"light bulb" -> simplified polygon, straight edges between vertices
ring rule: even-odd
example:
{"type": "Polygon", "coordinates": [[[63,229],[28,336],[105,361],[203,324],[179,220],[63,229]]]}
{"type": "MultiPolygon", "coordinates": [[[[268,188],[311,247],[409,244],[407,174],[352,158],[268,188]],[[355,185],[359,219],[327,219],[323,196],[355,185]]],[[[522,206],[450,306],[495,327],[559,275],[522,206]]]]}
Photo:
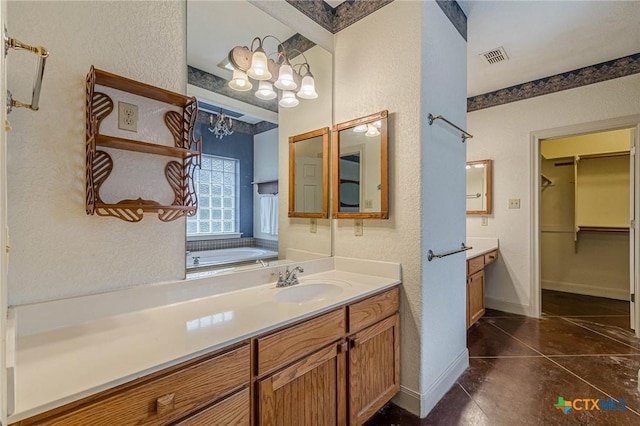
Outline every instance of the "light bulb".
{"type": "Polygon", "coordinates": [[[299,100],[295,97],[295,94],[291,91],[283,91],[281,100],[279,101],[279,105],[286,108],[290,107],[294,107],[298,105],[299,104],[299,100]]]}
{"type": "Polygon", "coordinates": [[[293,78],[293,70],[288,61],[285,61],[280,67],[278,78],[274,85],[278,88],[282,90],[294,90],[298,87],[293,78]]]}
{"type": "Polygon", "coordinates": [[[381,135],[380,134],[380,133],[376,127],[370,124],[369,123],[367,131],[365,134],[365,136],[369,137],[373,137],[381,135]]]}
{"type": "Polygon", "coordinates": [[[247,73],[248,76],[256,80],[268,80],[272,78],[272,76],[268,69],[267,57],[262,47],[258,47],[252,56],[251,66],[247,73]]]}
{"type": "Polygon", "coordinates": [[[268,81],[260,81],[258,90],[255,92],[255,96],[260,99],[265,100],[269,100],[273,99],[278,96],[273,89],[272,84],[268,81]]]}
{"type": "Polygon", "coordinates": [[[236,68],[233,72],[233,77],[228,86],[235,90],[240,91],[248,91],[252,89],[252,83],[248,79],[246,73],[236,68]]]}
{"type": "Polygon", "coordinates": [[[315,90],[315,82],[313,76],[309,73],[303,77],[301,84],[301,88],[297,95],[299,97],[305,99],[315,99],[319,96],[315,90]]]}

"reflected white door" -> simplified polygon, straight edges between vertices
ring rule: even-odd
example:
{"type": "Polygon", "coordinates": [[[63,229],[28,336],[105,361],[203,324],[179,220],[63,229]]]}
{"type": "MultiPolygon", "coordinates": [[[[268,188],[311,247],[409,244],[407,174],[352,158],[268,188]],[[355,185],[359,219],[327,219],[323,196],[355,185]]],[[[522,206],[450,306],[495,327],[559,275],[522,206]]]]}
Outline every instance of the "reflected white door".
{"type": "Polygon", "coordinates": [[[303,157],[296,157],[295,185],[295,209],[299,212],[321,212],[323,208],[322,201],[322,196],[323,190],[322,185],[323,179],[322,172],[323,158],[303,157]]]}

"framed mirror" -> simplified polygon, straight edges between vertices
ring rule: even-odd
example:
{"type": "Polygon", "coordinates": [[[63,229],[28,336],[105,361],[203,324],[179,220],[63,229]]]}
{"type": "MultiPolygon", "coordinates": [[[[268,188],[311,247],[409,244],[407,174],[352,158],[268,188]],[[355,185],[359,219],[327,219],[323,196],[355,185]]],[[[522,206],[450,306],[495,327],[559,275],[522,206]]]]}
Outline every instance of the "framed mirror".
{"type": "Polygon", "coordinates": [[[325,127],[320,129],[289,137],[289,217],[316,218],[328,218],[329,192],[329,128],[325,127]]]}
{"type": "Polygon", "coordinates": [[[466,211],[467,215],[486,215],[491,214],[492,208],[492,160],[480,160],[466,163],[466,211]]]}
{"type": "Polygon", "coordinates": [[[388,205],[388,111],[386,110],[339,124],[333,126],[332,149],[332,166],[333,198],[332,213],[334,218],[388,219],[389,212],[388,205]]]}

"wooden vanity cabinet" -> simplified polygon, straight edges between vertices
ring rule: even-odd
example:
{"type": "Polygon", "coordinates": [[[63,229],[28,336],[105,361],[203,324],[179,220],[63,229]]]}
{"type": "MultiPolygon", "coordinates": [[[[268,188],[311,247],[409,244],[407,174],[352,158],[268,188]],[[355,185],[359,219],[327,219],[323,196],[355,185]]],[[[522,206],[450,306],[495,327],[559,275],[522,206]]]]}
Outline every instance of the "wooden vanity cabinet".
{"type": "Polygon", "coordinates": [[[400,386],[399,341],[399,287],[394,287],[364,299],[252,338],[249,342],[238,344],[158,372],[19,422],[12,425],[101,426],[202,426],[253,425],[332,426],[361,425],[395,395],[400,386]]]}
{"type": "Polygon", "coordinates": [[[250,407],[249,398],[242,399],[242,388],[246,389],[250,378],[250,344],[244,344],[177,365],[134,381],[16,423],[14,425],[78,426],[82,425],[101,426],[173,425],[178,420],[182,425],[201,426],[226,425],[230,423],[217,421],[211,422],[199,419],[211,418],[209,408],[217,413],[224,409],[226,418],[236,418],[241,421],[232,424],[249,424],[240,420],[249,418],[250,407]],[[224,400],[239,391],[238,398],[224,400]],[[193,414],[194,419],[188,418],[193,414]]]}
{"type": "Polygon", "coordinates": [[[395,287],[332,312],[287,328],[273,334],[258,339],[257,371],[259,375],[265,371],[264,377],[259,377],[256,385],[257,425],[361,425],[393,397],[398,392],[400,384],[399,341],[399,288],[395,287]],[[276,359],[278,366],[287,365],[272,374],[276,359]],[[297,358],[287,357],[284,353],[295,354],[297,358]],[[265,352],[268,358],[262,359],[265,352]]]}
{"type": "Polygon", "coordinates": [[[497,258],[498,252],[495,250],[486,254],[474,257],[467,260],[467,328],[468,328],[476,322],[485,314],[485,278],[484,269],[486,265],[494,262],[497,258]]]}

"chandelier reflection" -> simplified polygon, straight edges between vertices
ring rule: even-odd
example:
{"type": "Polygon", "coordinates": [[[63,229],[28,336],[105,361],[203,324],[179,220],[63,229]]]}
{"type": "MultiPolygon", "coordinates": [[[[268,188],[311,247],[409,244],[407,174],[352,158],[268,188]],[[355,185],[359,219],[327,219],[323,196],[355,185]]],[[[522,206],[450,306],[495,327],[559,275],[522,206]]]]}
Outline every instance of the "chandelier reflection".
{"type": "Polygon", "coordinates": [[[235,132],[232,130],[233,122],[231,118],[227,118],[224,113],[221,112],[217,117],[214,126],[214,115],[210,113],[209,120],[209,125],[208,130],[214,134],[216,138],[221,139],[225,136],[231,135],[235,132]]]}

